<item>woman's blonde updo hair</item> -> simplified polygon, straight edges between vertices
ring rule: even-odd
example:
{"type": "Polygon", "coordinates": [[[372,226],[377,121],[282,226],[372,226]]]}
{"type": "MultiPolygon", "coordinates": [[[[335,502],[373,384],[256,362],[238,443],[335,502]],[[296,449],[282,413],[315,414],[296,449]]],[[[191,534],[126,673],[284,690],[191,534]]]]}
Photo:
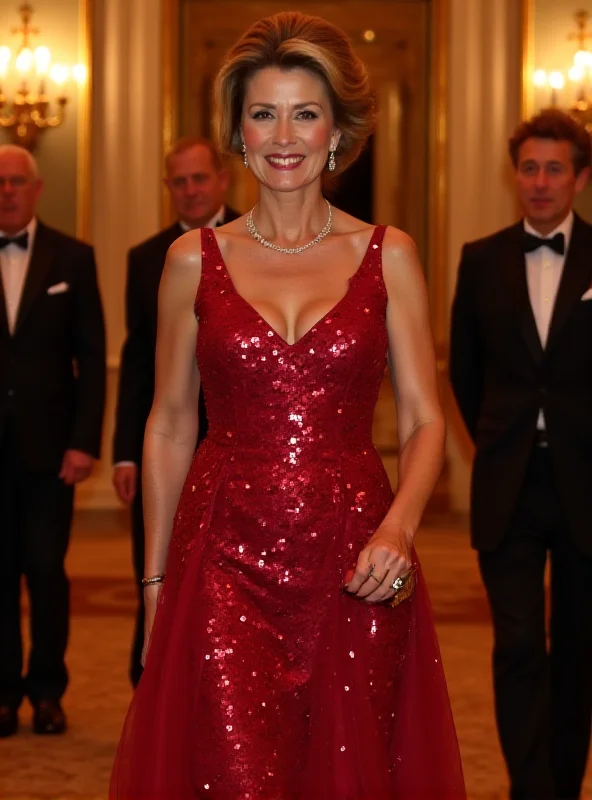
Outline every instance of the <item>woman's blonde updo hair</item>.
{"type": "Polygon", "coordinates": [[[216,130],[219,147],[225,153],[240,153],[242,145],[240,133],[242,111],[247,82],[255,72],[268,67],[276,67],[287,70],[299,67],[308,70],[321,78],[326,86],[331,101],[335,125],[342,133],[336,152],[336,175],[356,159],[374,127],[374,103],[365,66],[355,53],[348,37],[337,27],[323,19],[296,12],[283,12],[258,21],[242,36],[229,52],[215,82],[216,130]]]}

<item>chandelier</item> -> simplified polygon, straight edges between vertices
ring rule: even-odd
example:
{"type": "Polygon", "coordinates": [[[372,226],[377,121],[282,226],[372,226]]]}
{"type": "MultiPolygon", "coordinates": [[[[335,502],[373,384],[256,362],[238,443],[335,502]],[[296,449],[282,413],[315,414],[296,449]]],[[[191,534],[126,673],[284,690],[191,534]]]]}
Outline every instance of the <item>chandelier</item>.
{"type": "Polygon", "coordinates": [[[63,121],[68,100],[67,85],[70,80],[79,85],[85,83],[87,71],[84,65],[78,64],[71,67],[53,62],[50,50],[44,46],[37,46],[33,49],[33,38],[39,36],[39,31],[31,25],[33,10],[31,4],[25,3],[20,8],[21,26],[12,30],[12,35],[20,38],[13,53],[7,45],[0,45],[0,128],[8,131],[13,142],[32,150],[36,145],[39,134],[46,129],[59,126],[63,121]]]}
{"type": "Polygon", "coordinates": [[[548,72],[542,69],[538,69],[534,72],[533,79],[535,86],[541,89],[548,87],[550,91],[550,104],[554,107],[561,107],[574,118],[586,127],[587,131],[592,132],[592,53],[588,47],[587,43],[592,37],[592,31],[588,29],[590,13],[581,9],[574,14],[578,31],[569,35],[568,39],[577,41],[577,49],[573,57],[573,62],[566,70],[567,76],[560,70],[548,72]]]}

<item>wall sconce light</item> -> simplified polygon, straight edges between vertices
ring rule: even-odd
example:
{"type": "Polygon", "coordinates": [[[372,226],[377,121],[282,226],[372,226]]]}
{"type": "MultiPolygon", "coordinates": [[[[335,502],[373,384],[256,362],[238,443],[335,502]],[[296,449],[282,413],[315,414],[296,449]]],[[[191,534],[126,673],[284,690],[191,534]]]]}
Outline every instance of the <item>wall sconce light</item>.
{"type": "Polygon", "coordinates": [[[569,39],[578,41],[578,48],[573,57],[573,64],[566,70],[567,76],[561,71],[548,71],[538,68],[533,74],[533,84],[540,90],[548,88],[551,107],[562,108],[592,133],[592,53],[587,45],[587,41],[592,38],[592,31],[588,30],[589,12],[581,10],[574,13],[578,31],[569,35],[569,39]]]}
{"type": "Polygon", "coordinates": [[[41,131],[62,125],[68,100],[67,85],[70,80],[79,85],[84,84],[87,78],[87,68],[80,63],[71,67],[53,63],[50,50],[43,45],[32,48],[32,38],[39,35],[39,31],[30,25],[33,12],[31,4],[25,3],[19,8],[22,25],[12,31],[13,35],[21,37],[14,55],[7,45],[0,45],[0,127],[9,131],[13,142],[33,151],[41,131]],[[48,89],[48,79],[54,86],[53,91],[48,89]],[[13,88],[9,97],[8,84],[13,88]]]}

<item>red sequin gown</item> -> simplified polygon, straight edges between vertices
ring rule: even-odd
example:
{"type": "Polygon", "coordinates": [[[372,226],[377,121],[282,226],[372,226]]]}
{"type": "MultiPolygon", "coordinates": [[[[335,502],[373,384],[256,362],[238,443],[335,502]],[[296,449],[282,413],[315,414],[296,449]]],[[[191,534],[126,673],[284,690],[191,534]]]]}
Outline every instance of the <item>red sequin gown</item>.
{"type": "Polygon", "coordinates": [[[210,422],[209,434],[194,458],[179,503],[146,668],[129,710],[109,787],[111,800],[383,800],[461,800],[465,795],[457,741],[426,591],[421,575],[414,596],[397,607],[367,605],[342,591],[344,576],[387,513],[393,497],[381,460],[371,441],[372,419],[387,356],[386,293],[381,270],[382,227],[375,229],[362,263],[342,300],[294,345],[287,344],[234,289],[211,229],[202,231],[203,268],[195,306],[199,321],[197,354],[210,422]]]}

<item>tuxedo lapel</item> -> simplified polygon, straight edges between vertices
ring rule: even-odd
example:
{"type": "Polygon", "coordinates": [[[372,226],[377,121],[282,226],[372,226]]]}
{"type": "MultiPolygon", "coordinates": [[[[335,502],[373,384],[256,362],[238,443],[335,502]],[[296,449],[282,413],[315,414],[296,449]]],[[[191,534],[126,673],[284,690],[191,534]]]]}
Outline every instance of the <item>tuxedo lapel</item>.
{"type": "Polygon", "coordinates": [[[53,252],[46,229],[42,224],[38,223],[29,264],[16,320],[14,335],[17,335],[26,317],[34,304],[35,300],[46,284],[46,277],[53,259],[53,252]]]}
{"type": "Polygon", "coordinates": [[[531,304],[528,289],[526,263],[522,245],[523,224],[519,223],[508,230],[506,240],[502,250],[502,269],[516,316],[519,328],[523,337],[534,360],[538,364],[542,361],[544,353],[531,304]]]}
{"type": "Polygon", "coordinates": [[[160,248],[158,252],[155,251],[155,267],[158,274],[158,280],[160,283],[160,278],[162,274],[168,250],[177,239],[186,233],[180,223],[176,222],[164,231],[164,237],[161,242],[160,248]]]}
{"type": "Polygon", "coordinates": [[[225,206],[224,216],[222,224],[227,224],[232,221],[233,221],[241,215],[231,207],[225,206]]]}
{"type": "Polygon", "coordinates": [[[568,317],[580,301],[582,296],[592,283],[592,228],[575,215],[573,230],[551,319],[547,343],[547,350],[551,349],[555,344],[568,317]]]}
{"type": "Polygon", "coordinates": [[[185,233],[184,230],[179,222],[174,222],[165,232],[167,250],[175,240],[185,233]]]}

